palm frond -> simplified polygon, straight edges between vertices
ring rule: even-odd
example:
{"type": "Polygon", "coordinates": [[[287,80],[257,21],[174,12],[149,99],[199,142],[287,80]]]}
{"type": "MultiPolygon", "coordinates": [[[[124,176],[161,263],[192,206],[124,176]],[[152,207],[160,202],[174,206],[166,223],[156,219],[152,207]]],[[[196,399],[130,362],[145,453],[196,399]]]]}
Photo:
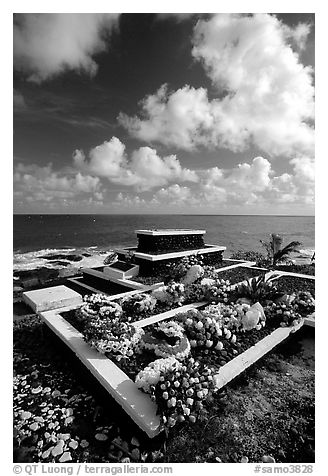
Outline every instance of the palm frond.
{"type": "Polygon", "coordinates": [[[274,261],[275,263],[282,260],[282,259],[286,257],[292,252],[297,251],[297,249],[301,244],[301,242],[296,241],[292,241],[282,249],[278,251],[278,252],[274,254],[274,261]]]}

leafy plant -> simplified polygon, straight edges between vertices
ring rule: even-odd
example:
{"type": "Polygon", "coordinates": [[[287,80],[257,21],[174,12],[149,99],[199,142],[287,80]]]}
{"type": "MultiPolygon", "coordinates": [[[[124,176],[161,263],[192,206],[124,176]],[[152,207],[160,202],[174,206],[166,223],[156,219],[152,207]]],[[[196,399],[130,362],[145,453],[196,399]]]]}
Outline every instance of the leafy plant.
{"type": "Polygon", "coordinates": [[[249,299],[252,303],[258,302],[262,303],[266,301],[273,300],[279,296],[280,294],[276,286],[273,282],[273,276],[266,278],[264,274],[260,276],[248,279],[246,283],[240,283],[235,290],[235,295],[241,298],[241,297],[249,299]]]}
{"type": "Polygon", "coordinates": [[[266,242],[260,239],[261,244],[263,245],[267,252],[267,256],[269,261],[271,265],[275,266],[279,262],[286,260],[292,252],[298,251],[298,247],[302,244],[298,241],[293,241],[284,247],[282,247],[283,240],[281,236],[277,234],[271,234],[270,242],[266,242]]]}

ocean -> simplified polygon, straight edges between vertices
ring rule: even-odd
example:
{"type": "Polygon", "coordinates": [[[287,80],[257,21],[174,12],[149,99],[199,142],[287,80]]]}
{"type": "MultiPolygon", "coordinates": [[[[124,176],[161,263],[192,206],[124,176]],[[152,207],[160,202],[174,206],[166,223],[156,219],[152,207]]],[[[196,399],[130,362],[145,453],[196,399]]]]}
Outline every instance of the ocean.
{"type": "Polygon", "coordinates": [[[216,244],[226,246],[225,257],[238,250],[252,250],[263,251],[260,240],[267,240],[271,232],[281,234],[286,244],[292,240],[296,240],[302,243],[300,256],[311,257],[315,247],[315,238],[314,234],[315,220],[314,216],[296,216],[194,215],[13,215],[13,225],[14,271],[34,269],[42,267],[55,268],[64,268],[71,264],[80,267],[89,267],[101,265],[106,254],[116,247],[131,246],[136,244],[135,230],[149,228],[183,228],[202,229],[206,230],[205,241],[209,244],[216,244]],[[70,259],[71,255],[79,255],[80,261],[71,263],[70,259]],[[46,257],[53,255],[60,255],[57,260],[50,260],[46,257]]]}

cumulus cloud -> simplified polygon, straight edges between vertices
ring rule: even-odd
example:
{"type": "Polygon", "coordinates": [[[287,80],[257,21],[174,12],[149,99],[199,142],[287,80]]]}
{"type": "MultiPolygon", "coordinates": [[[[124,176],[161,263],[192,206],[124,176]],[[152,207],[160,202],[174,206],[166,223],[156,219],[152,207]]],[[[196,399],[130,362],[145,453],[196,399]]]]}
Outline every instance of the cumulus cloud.
{"type": "Polygon", "coordinates": [[[157,203],[169,203],[170,205],[174,205],[178,206],[185,205],[188,201],[189,205],[197,204],[197,199],[195,200],[192,190],[188,187],[177,184],[173,184],[166,188],[162,188],[155,193],[153,197],[152,202],[157,203]]]}
{"type": "Polygon", "coordinates": [[[284,31],[287,39],[291,39],[297,47],[301,50],[305,48],[308,36],[309,36],[311,29],[311,24],[299,23],[298,25],[293,28],[286,26],[284,31]]]}
{"type": "Polygon", "coordinates": [[[147,199],[138,195],[134,196],[127,194],[119,194],[116,200],[121,206],[139,209],[144,208],[158,210],[169,206],[173,211],[194,209],[212,211],[217,210],[219,206],[227,209],[227,207],[252,206],[255,211],[257,206],[270,208],[285,203],[302,205],[313,205],[314,199],[314,163],[312,159],[304,157],[291,159],[292,172],[278,175],[274,171],[270,162],[262,157],[256,157],[249,163],[243,163],[231,169],[222,169],[215,167],[207,170],[199,171],[200,181],[191,187],[182,186],[176,183],[160,189],[147,199]]]}
{"type": "Polygon", "coordinates": [[[69,176],[60,171],[54,171],[51,163],[45,166],[39,166],[35,164],[27,165],[20,163],[14,168],[14,197],[18,198],[21,197],[28,201],[32,201],[50,202],[54,200],[59,200],[74,199],[88,195],[92,196],[96,193],[101,193],[101,185],[98,177],[93,177],[88,175],[84,175],[79,172],[69,176]]]}
{"type": "Polygon", "coordinates": [[[95,54],[104,51],[106,47],[105,34],[109,34],[117,24],[119,14],[81,13],[48,13],[36,14],[30,13],[15,15],[14,34],[14,68],[27,74],[28,80],[39,83],[61,73],[66,70],[73,70],[82,71],[92,76],[96,75],[97,65],[93,58],[95,54]]]}
{"type": "Polygon", "coordinates": [[[215,112],[214,102],[211,104],[208,99],[206,89],[200,88],[196,89],[187,85],[174,92],[169,92],[166,84],[164,83],[154,95],[147,96],[141,103],[145,119],[140,119],[137,117],[130,117],[121,112],[118,117],[119,122],[135,137],[142,140],[152,142],[157,141],[169,146],[174,146],[185,149],[192,149],[199,145],[212,145],[214,140],[213,133],[215,125],[215,112]]]}
{"type": "Polygon", "coordinates": [[[196,88],[186,85],[176,91],[170,92],[166,85],[162,85],[157,92],[146,97],[142,102],[142,118],[120,114],[118,120],[134,137],[146,141],[155,141],[189,150],[199,146],[213,147],[224,147],[234,151],[241,151],[253,144],[271,156],[277,155],[308,154],[313,151],[314,132],[311,123],[314,117],[314,90],[312,82],[312,70],[300,63],[298,54],[293,50],[288,41],[292,36],[301,46],[305,41],[310,27],[301,24],[294,29],[288,28],[273,15],[261,14],[249,16],[231,14],[218,14],[207,20],[199,20],[194,29],[192,54],[196,61],[200,61],[217,91],[217,97],[210,100],[205,88],[196,88]]]}
{"type": "Polygon", "coordinates": [[[76,167],[88,173],[99,177],[103,177],[114,183],[130,186],[142,191],[149,190],[155,187],[165,185],[173,181],[187,181],[196,182],[198,178],[197,174],[193,171],[182,167],[179,161],[175,155],[166,156],[162,158],[157,154],[156,150],[149,147],[142,147],[132,152],[129,158],[125,151],[125,146],[117,137],[112,137],[111,141],[106,141],[102,144],[92,149],[89,153],[89,158],[86,157],[83,151],[77,149],[73,154],[73,160],[76,167]]]}

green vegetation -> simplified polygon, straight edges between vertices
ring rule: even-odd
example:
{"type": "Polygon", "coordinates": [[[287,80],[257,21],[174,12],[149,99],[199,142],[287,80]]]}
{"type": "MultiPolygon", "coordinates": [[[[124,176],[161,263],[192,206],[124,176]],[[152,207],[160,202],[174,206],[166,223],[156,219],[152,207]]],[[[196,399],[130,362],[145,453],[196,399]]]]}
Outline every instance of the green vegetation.
{"type": "Polygon", "coordinates": [[[252,303],[259,302],[262,304],[269,300],[273,300],[279,296],[279,292],[276,286],[273,281],[273,276],[266,279],[265,274],[248,280],[246,283],[242,283],[237,287],[236,294],[240,297],[249,299],[252,303]]]}
{"type": "Polygon", "coordinates": [[[270,239],[271,240],[267,242],[260,240],[261,244],[263,245],[267,252],[267,258],[270,264],[274,267],[278,262],[286,261],[292,252],[298,251],[298,248],[302,243],[297,241],[292,241],[284,247],[282,247],[283,240],[281,236],[276,234],[272,233],[270,239]]]}

